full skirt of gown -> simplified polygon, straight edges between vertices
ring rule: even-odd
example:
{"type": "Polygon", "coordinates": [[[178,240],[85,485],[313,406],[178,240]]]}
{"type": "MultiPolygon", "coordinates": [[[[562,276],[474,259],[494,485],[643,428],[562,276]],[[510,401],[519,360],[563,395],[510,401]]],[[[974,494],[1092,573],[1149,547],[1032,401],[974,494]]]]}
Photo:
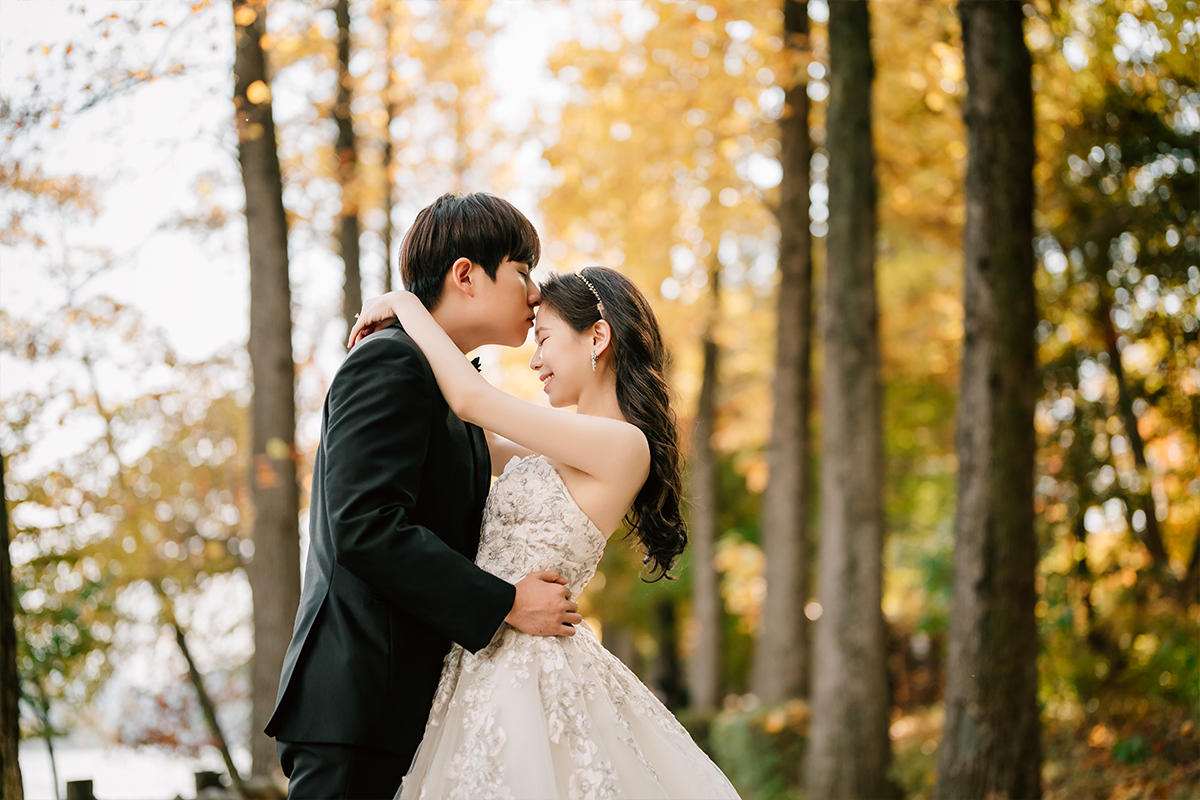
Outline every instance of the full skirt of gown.
{"type": "MultiPolygon", "coordinates": [[[[503,625],[488,646],[474,655],[455,645],[448,654],[423,739],[396,798],[551,800],[686,798],[738,798],[733,786],[653,693],[621,661],[603,647],[586,622],[570,637],[536,637],[503,625]]],[[[511,461],[489,495],[477,564],[513,582],[534,570],[554,569],[565,577],[574,596],[594,574],[606,540],[572,500],[554,468],[540,456],[511,461]]]]}

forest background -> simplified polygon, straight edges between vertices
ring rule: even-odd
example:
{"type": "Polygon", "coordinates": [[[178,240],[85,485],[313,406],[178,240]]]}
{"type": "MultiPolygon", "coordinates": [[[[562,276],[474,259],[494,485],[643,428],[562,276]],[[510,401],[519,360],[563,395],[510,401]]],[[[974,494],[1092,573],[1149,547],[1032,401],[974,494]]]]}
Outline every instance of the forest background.
{"type": "MultiPolygon", "coordinates": [[[[873,776],[857,796],[1192,796],[1200,783],[1200,452],[1200,179],[1200,7],[1190,0],[1090,0],[1018,3],[824,2],[397,2],[393,0],[39,4],[4,0],[0,113],[6,144],[0,159],[0,397],[8,586],[0,595],[4,797],[16,791],[15,733],[52,745],[65,736],[210,759],[219,751],[232,791],[263,793],[278,779],[271,743],[260,733],[291,627],[306,536],[305,500],[325,389],[344,353],[346,322],[364,298],[399,285],[395,251],[415,213],[443,192],[494,191],[527,212],[543,237],[542,274],[599,263],[623,270],[650,295],[671,347],[678,410],[688,436],[691,545],[673,582],[643,583],[640,558],[617,533],[582,606],[606,644],[661,694],[747,797],[822,797],[840,769],[873,776]],[[1029,439],[1028,493],[995,482],[983,546],[970,549],[971,430],[1029,439]],[[987,134],[1022,137],[1020,118],[976,105],[992,85],[1020,100],[1022,57],[1032,112],[1027,173],[987,169],[987,134]],[[971,282],[980,242],[1024,284],[1035,307],[980,306],[971,282]],[[963,708],[1040,747],[1012,755],[984,739],[972,757],[939,744],[963,708]],[[1003,380],[960,404],[981,364],[1015,380],[1031,412],[1007,429],[979,409],[1004,408],[1003,380]],[[1016,39],[995,35],[1002,57],[972,61],[967,25],[1015,10],[1016,39]],[[965,652],[1028,689],[1028,722],[1020,698],[986,702],[965,652]],[[994,229],[972,239],[970,208],[994,210],[1017,196],[1011,259],[994,229]],[[979,644],[965,628],[969,612],[1032,636],[979,644]],[[1008,313],[1032,347],[1028,364],[1003,340],[1008,313]],[[955,571],[1002,580],[971,602],[955,571]],[[843,694],[864,709],[865,723],[828,700],[843,694]],[[835,553],[865,567],[846,584],[835,553]]],[[[542,402],[524,350],[482,352],[485,376],[509,391],[542,402]]],[[[153,798],[167,790],[135,783],[109,791],[153,798]]]]}

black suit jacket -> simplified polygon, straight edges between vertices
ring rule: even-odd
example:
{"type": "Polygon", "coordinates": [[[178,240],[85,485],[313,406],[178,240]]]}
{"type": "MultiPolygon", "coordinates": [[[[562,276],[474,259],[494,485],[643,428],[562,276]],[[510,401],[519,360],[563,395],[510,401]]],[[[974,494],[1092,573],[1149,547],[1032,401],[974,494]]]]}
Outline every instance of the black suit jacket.
{"type": "Polygon", "coordinates": [[[483,431],[453,415],[441,394],[425,355],[398,325],[373,334],[352,350],[337,372],[325,399],[321,440],[315,460],[310,503],[310,536],[303,591],[292,639],[286,652],[275,710],[265,732],[282,741],[340,743],[385,749],[410,759],[420,741],[445,656],[453,640],[472,652],[486,646],[513,605],[515,586],[474,566],[482,512],[489,486],[489,459],[483,431]]]}

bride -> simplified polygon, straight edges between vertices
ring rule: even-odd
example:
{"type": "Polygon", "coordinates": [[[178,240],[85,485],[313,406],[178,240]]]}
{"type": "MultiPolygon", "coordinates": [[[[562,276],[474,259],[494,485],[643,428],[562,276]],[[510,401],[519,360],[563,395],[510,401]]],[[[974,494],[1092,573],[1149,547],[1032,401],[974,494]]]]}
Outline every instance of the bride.
{"type": "MultiPolygon", "coordinates": [[[[351,335],[352,344],[395,317],[427,356],[444,397],[456,415],[487,430],[495,481],[485,508],[477,565],[505,579],[516,580],[533,570],[555,570],[566,577],[574,600],[595,573],[608,537],[624,521],[642,546],[652,575],[665,576],[686,545],[686,530],[680,515],[681,474],[676,425],[665,378],[666,352],[659,326],[644,296],[627,278],[609,268],[589,267],[576,274],[554,275],[543,285],[535,330],[537,348],[529,365],[538,372],[553,410],[520,400],[491,386],[479,375],[413,294],[398,291],[367,302],[351,335]],[[557,410],[576,405],[578,413],[557,410]]],[[[733,786],[643,683],[600,643],[585,622],[570,637],[534,637],[503,624],[489,645],[474,655],[455,645],[447,656],[423,739],[397,798],[737,798],[733,786]]]]}

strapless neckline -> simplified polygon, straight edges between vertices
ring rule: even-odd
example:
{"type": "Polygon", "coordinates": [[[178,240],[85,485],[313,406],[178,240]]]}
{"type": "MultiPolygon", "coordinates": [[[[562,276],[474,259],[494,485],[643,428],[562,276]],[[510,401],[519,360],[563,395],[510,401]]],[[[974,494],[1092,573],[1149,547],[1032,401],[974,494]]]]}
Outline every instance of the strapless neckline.
{"type": "Polygon", "coordinates": [[[514,464],[529,461],[540,462],[559,484],[573,507],[586,522],[590,531],[600,537],[602,541],[607,542],[607,537],[603,532],[580,506],[571,493],[562,476],[543,454],[532,454],[524,457],[513,456],[505,466],[501,478],[514,464]]]}

